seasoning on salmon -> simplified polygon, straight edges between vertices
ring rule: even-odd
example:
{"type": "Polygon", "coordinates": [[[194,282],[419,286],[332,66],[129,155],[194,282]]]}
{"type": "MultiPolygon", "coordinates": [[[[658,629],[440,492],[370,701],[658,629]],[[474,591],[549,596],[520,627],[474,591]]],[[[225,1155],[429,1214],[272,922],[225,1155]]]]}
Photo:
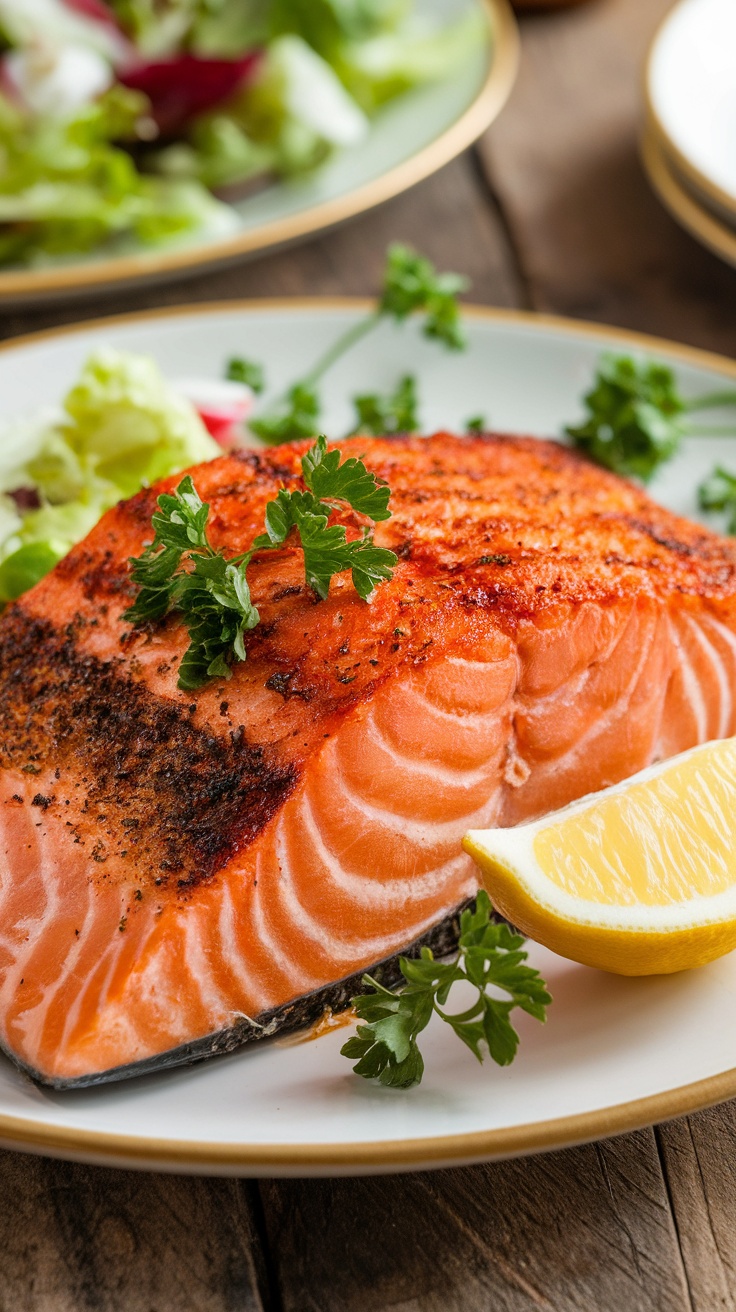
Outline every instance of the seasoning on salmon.
{"type": "MultiPolygon", "coordinates": [[[[736,546],[656,506],[640,490],[553,443],[497,436],[462,438],[439,434],[431,438],[353,439],[340,445],[390,484],[393,519],[377,527],[375,541],[400,557],[393,576],[366,604],[342,574],[321,603],[305,585],[300,549],[291,545],[254,559],[247,575],[262,620],[246,638],[247,660],[195,693],[177,689],[177,669],[188,635],[175,615],[159,626],[134,631],[121,617],[134,595],[127,562],[149,540],[156,495],[168,482],[112,509],[82,543],[0,620],[0,1043],[34,1077],[58,1087],[86,1084],[194,1059],[345,1005],[360,971],[375,969],[427,935],[440,950],[451,946],[457,910],[476,892],[476,875],[459,842],[466,829],[515,824],[631,774],[652,761],[736,730],[736,546]]],[[[230,556],[246,550],[262,527],[265,504],[281,486],[299,487],[301,445],[224,457],[191,471],[198,493],[211,504],[208,533],[230,556]]]]}

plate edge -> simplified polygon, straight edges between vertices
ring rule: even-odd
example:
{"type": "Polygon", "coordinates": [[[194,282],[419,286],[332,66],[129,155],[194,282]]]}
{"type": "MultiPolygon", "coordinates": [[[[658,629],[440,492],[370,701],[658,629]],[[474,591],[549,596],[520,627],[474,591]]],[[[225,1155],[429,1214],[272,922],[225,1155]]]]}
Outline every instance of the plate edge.
{"type": "Polygon", "coordinates": [[[302,1145],[222,1143],[148,1139],[102,1132],[87,1132],[68,1127],[47,1127],[39,1134],[37,1123],[24,1118],[0,1116],[0,1146],[145,1170],[160,1168],[182,1174],[194,1170],[217,1174],[279,1173],[289,1175],[329,1173],[343,1168],[377,1172],[441,1167],[538,1153],[624,1133],[713,1106],[736,1095],[736,1067],[727,1071],[659,1094],[587,1112],[517,1126],[411,1140],[377,1140],[373,1142],[302,1145]]]}
{"type": "Polygon", "coordinates": [[[686,0],[680,0],[679,4],[667,12],[658,25],[648,50],[645,63],[643,78],[643,88],[646,113],[650,129],[658,139],[662,148],[671,156],[678,169],[697,189],[701,191],[715,203],[736,217],[736,197],[723,189],[700,171],[680,149],[668,133],[655,107],[652,85],[652,73],[656,47],[668,24],[677,10],[681,8],[686,0]]]}
{"type": "Polygon", "coordinates": [[[672,171],[660,141],[650,132],[645,129],[640,142],[640,155],[645,172],[652,187],[663,206],[685,231],[713,254],[731,266],[736,268],[736,233],[688,192],[685,186],[672,171]]]}
{"type": "MultiPolygon", "coordinates": [[[[337,310],[359,313],[375,308],[375,300],[365,297],[339,296],[290,296],[269,298],[239,298],[206,302],[192,302],[81,320],[0,340],[0,355],[9,354],[41,342],[94,331],[162,320],[239,312],[265,314],[283,311],[305,311],[328,314],[337,310]]],[[[469,318],[529,328],[542,327],[571,336],[587,336],[604,340],[613,336],[641,350],[664,353],[679,359],[683,363],[736,377],[736,360],[714,351],[616,325],[533,311],[462,302],[462,313],[469,318]]]]}

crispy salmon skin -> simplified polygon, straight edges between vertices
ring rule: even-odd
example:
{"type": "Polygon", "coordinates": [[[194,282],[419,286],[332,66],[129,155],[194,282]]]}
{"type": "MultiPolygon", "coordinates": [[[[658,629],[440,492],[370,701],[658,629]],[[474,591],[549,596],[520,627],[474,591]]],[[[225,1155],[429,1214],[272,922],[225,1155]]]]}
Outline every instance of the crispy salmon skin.
{"type": "MultiPolygon", "coordinates": [[[[337,576],[324,603],[305,586],[302,553],[296,545],[255,557],[248,575],[262,622],[247,637],[247,660],[194,694],[177,689],[177,667],[188,638],[176,616],[149,630],[133,631],[121,616],[134,595],[127,562],[151,537],[151,516],[161,484],[112,509],[84,541],[0,620],[0,817],[0,1044],[34,1077],[59,1087],[96,1082],[190,1059],[316,1015],[327,997],[344,1003],[355,977],[426,937],[447,948],[455,914],[476,889],[474,869],[459,847],[465,829],[526,820],[703,740],[733,733],[736,677],[736,547],[657,506],[633,485],[600,470],[555,443],[505,436],[456,437],[441,433],[430,438],[352,439],[341,444],[344,456],[358,455],[391,486],[392,519],[377,528],[376,541],[399,555],[394,577],[364,603],[346,575],[337,576]]],[[[299,487],[303,444],[224,457],[191,471],[199,494],[210,503],[210,539],[231,554],[246,550],[263,525],[264,507],[281,486],[299,487]]]]}

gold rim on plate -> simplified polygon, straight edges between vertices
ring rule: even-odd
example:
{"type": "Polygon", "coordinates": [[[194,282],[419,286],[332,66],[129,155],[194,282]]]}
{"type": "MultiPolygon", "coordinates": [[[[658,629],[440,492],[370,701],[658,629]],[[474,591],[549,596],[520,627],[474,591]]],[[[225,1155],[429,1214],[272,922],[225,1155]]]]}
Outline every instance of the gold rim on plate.
{"type": "Polygon", "coordinates": [[[273,220],[245,233],[155,255],[142,253],[86,263],[82,262],[59,267],[0,271],[0,303],[32,302],[38,299],[89,294],[96,290],[123,284],[130,287],[183,275],[199,273],[292,242],[339,224],[385,202],[429,177],[469,147],[493,122],[509,97],[518,69],[520,46],[518,28],[508,0],[479,0],[486,13],[490,35],[488,71],[476,98],[454,122],[425,147],[373,180],[359,185],[345,194],[312,205],[298,213],[273,220]]]}
{"type": "Polygon", "coordinates": [[[654,59],[657,46],[665,28],[681,4],[678,4],[666,14],[658,26],[648,52],[644,74],[644,91],[648,134],[657,138],[661,150],[670,158],[680,174],[702,197],[704,201],[709,201],[716,209],[731,215],[736,222],[736,197],[722,188],[699,170],[679,148],[669,135],[655,107],[652,85],[654,59]]]}
{"type": "MultiPolygon", "coordinates": [[[[45,1124],[28,1118],[0,1113],[0,1146],[67,1158],[122,1166],[231,1174],[279,1173],[284,1174],[327,1173],[332,1170],[385,1171],[426,1166],[455,1165],[539,1152],[614,1135],[702,1109],[736,1096],[736,1067],[715,1075],[643,1098],[569,1116],[494,1129],[413,1139],[351,1143],[218,1143],[144,1137],[45,1124]]],[[[48,329],[0,343],[0,353],[6,354],[44,340],[150,321],[245,311],[251,314],[288,310],[309,310],[313,313],[366,309],[371,301],[348,298],[282,298],[266,300],[237,300],[179,306],[84,321],[74,325],[48,329]]],[[[665,352],[682,364],[713,370],[736,380],[736,362],[720,355],[629,330],[530,312],[464,305],[467,317],[508,325],[549,328],[560,334],[626,343],[633,349],[654,354],[665,352]]]]}
{"type": "Polygon", "coordinates": [[[736,267],[736,232],[708,210],[690,193],[676,175],[658,141],[651,132],[645,130],[641,142],[641,156],[644,168],[651,184],[664,206],[678,222],[685,229],[702,244],[732,266],[736,267]]]}

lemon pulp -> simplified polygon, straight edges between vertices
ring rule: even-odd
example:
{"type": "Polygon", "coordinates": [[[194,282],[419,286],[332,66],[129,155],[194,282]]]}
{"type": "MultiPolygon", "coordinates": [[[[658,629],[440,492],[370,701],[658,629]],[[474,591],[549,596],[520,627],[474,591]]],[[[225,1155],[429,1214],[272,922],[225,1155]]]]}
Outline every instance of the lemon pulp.
{"type": "Polygon", "coordinates": [[[470,831],[463,844],[479,863],[486,888],[498,909],[530,936],[563,955],[591,965],[626,974],[666,973],[702,964],[736,947],[736,738],[701,746],[538,821],[508,830],[470,831]]]}

